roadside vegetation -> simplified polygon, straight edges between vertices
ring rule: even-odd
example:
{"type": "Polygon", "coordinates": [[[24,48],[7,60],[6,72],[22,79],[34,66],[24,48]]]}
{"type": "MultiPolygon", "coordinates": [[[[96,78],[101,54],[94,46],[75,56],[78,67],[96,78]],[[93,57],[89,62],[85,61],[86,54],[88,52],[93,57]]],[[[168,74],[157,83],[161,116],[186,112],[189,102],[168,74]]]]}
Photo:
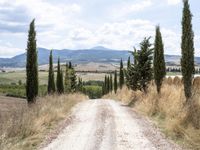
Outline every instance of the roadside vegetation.
{"type": "MultiPolygon", "coordinates": [[[[104,97],[107,98],[118,99],[133,107],[144,114],[154,118],[163,131],[172,138],[192,149],[200,149],[200,100],[200,93],[199,89],[200,85],[200,77],[194,78],[194,74],[198,71],[195,70],[194,53],[194,34],[192,28],[192,15],[190,11],[189,0],[184,0],[183,3],[182,32],[181,49],[182,54],[181,57],[181,69],[176,70],[181,72],[182,78],[176,77],[172,78],[170,77],[165,79],[167,68],[165,64],[164,53],[164,46],[160,29],[160,26],[156,26],[155,35],[155,40],[152,45],[149,38],[145,38],[140,44],[140,49],[134,48],[132,55],[135,62],[130,63],[128,58],[127,67],[122,70],[125,73],[125,84],[123,84],[123,89],[121,84],[118,85],[119,87],[117,92],[110,90],[106,92],[104,97]]],[[[119,83],[123,83],[121,81],[124,76],[121,72],[119,75],[119,83]]]]}
{"type": "Polygon", "coordinates": [[[38,98],[36,103],[32,107],[28,107],[25,102],[19,105],[12,106],[12,110],[3,112],[1,112],[0,119],[0,149],[7,150],[19,150],[24,149],[29,150],[36,149],[45,139],[52,130],[57,128],[59,123],[63,120],[65,120],[67,115],[73,106],[78,103],[88,98],[85,95],[76,93],[76,94],[63,95],[57,96],[59,95],[55,95],[47,96],[42,98],[38,98]]]}

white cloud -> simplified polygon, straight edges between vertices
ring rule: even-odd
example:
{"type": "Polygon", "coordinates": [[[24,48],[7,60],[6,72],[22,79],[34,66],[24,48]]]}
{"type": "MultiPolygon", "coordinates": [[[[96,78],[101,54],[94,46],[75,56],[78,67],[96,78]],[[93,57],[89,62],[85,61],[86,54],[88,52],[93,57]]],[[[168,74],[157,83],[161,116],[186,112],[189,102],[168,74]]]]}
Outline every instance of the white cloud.
{"type": "Polygon", "coordinates": [[[121,3],[117,6],[114,7],[113,10],[111,10],[113,17],[118,18],[118,17],[122,17],[131,13],[142,11],[151,6],[152,6],[153,2],[152,4],[152,0],[140,0],[142,1],[135,2],[129,3],[131,2],[126,3],[126,2],[121,3]]]}
{"type": "MultiPolygon", "coordinates": [[[[60,1],[46,0],[0,0],[0,39],[2,39],[0,50],[0,56],[12,56],[25,51],[27,37],[28,25],[32,18],[36,18],[37,44],[40,47],[60,49],[75,49],[88,48],[100,45],[116,49],[126,49],[131,50],[133,46],[138,46],[142,39],[147,36],[154,36],[155,28],[156,23],[149,19],[153,15],[157,14],[145,14],[149,16],[146,18],[144,12],[149,8],[156,7],[152,3],[156,1],[159,4],[158,0],[127,0],[120,3],[111,3],[109,0],[109,6],[106,0],[99,0],[107,7],[104,9],[99,8],[100,12],[93,8],[89,9],[90,5],[87,5],[87,10],[85,7],[79,0],[70,2],[64,0],[60,1]],[[102,14],[106,13],[108,17],[103,18],[102,14]],[[139,12],[143,12],[141,17],[139,12]],[[138,14],[131,16],[137,12],[138,14]],[[5,29],[5,33],[1,31],[5,29]],[[97,19],[100,22],[96,22],[97,19]]],[[[172,30],[173,27],[165,25],[168,27],[166,28],[161,28],[163,39],[165,46],[165,52],[171,54],[180,54],[180,34],[178,34],[176,30],[172,30]]],[[[181,2],[179,0],[166,0],[164,4],[175,5],[181,2]]],[[[199,44],[200,38],[195,38],[195,42],[199,44]]],[[[90,1],[91,6],[95,6],[91,4],[96,2],[90,1]]],[[[164,6],[160,5],[159,8],[164,6]]]]}
{"type": "Polygon", "coordinates": [[[180,3],[182,1],[180,0],[167,0],[167,3],[170,5],[176,5],[180,3]]]}

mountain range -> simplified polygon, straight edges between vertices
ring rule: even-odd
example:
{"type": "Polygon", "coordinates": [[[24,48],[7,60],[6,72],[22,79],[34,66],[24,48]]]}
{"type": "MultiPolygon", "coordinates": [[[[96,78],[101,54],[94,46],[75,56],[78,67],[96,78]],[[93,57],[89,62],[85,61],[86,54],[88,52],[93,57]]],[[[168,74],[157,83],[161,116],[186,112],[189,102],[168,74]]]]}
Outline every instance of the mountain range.
{"type": "MultiPolygon", "coordinates": [[[[110,49],[100,46],[89,49],[73,50],[66,49],[60,50],[53,50],[53,59],[54,63],[56,63],[59,56],[61,63],[71,61],[76,64],[92,62],[109,63],[118,63],[122,58],[125,62],[131,54],[130,51],[126,50],[118,50],[110,49]]],[[[22,54],[18,55],[11,58],[0,58],[0,66],[1,68],[6,67],[10,67],[14,68],[21,67],[25,67],[26,61],[26,52],[22,54]]],[[[38,48],[38,64],[41,65],[48,64],[49,60],[49,56],[50,50],[48,49],[42,48],[38,48]]],[[[167,65],[178,65],[180,62],[180,56],[176,55],[165,55],[165,58],[167,65]]],[[[200,57],[196,57],[195,60],[196,64],[200,64],[200,57]]]]}

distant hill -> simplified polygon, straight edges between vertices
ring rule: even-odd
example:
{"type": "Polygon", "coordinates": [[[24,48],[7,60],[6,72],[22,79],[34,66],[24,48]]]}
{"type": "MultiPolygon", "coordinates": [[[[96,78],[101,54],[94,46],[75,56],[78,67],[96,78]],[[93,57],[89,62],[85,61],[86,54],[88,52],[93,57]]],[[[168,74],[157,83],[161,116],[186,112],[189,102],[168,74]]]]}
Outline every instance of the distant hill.
{"type": "MultiPolygon", "coordinates": [[[[66,62],[71,61],[76,64],[92,62],[109,63],[114,63],[119,62],[121,58],[122,58],[125,62],[130,55],[131,55],[129,51],[127,50],[113,50],[99,46],[90,49],[74,50],[70,50],[66,49],[62,50],[53,50],[54,62],[56,64],[57,60],[59,56],[62,63],[66,62]]],[[[0,58],[0,67],[25,67],[26,61],[26,53],[24,53],[11,58],[0,58]]],[[[48,63],[50,50],[43,48],[38,48],[38,59],[39,65],[49,64],[48,63]]],[[[165,59],[168,65],[178,65],[180,62],[180,56],[174,55],[165,55],[165,59]]],[[[200,64],[200,57],[196,57],[195,59],[197,64],[200,64]]]]}

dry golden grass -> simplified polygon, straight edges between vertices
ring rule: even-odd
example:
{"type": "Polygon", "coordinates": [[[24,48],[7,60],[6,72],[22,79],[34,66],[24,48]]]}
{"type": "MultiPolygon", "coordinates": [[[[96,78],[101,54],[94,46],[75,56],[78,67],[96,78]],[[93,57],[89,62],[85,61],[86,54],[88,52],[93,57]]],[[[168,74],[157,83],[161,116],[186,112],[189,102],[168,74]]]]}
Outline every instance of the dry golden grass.
{"type": "MultiPolygon", "coordinates": [[[[184,105],[186,100],[185,99],[183,87],[181,79],[177,77],[172,80],[172,78],[166,79],[164,80],[164,84],[161,91],[160,95],[157,94],[155,86],[151,84],[148,90],[147,95],[139,91],[134,92],[124,87],[121,91],[120,89],[117,94],[111,94],[106,96],[106,98],[116,99],[124,101],[131,104],[131,101],[134,101],[134,108],[144,115],[147,115],[153,118],[158,126],[160,126],[166,135],[176,140],[182,144],[187,146],[188,148],[195,149],[200,149],[200,93],[194,90],[192,99],[193,103],[190,107],[189,117],[188,114],[188,108],[184,105]]],[[[200,86],[200,78],[194,80],[194,88],[200,86]]],[[[197,91],[200,91],[199,87],[197,91]]]]}
{"type": "Polygon", "coordinates": [[[180,79],[177,75],[175,78],[174,76],[173,83],[174,85],[181,86],[182,84],[181,77],[180,79]]]}
{"type": "Polygon", "coordinates": [[[50,131],[50,130],[55,128],[60,121],[65,119],[67,114],[72,107],[79,102],[88,98],[84,95],[80,94],[72,94],[70,95],[63,95],[59,96],[55,95],[51,96],[47,96],[43,98],[39,98],[34,106],[30,107],[23,105],[11,111],[4,115],[5,117],[1,116],[0,129],[0,149],[9,150],[18,150],[25,149],[27,150],[32,149],[36,149],[39,144],[43,141],[45,137],[50,131]]]}

